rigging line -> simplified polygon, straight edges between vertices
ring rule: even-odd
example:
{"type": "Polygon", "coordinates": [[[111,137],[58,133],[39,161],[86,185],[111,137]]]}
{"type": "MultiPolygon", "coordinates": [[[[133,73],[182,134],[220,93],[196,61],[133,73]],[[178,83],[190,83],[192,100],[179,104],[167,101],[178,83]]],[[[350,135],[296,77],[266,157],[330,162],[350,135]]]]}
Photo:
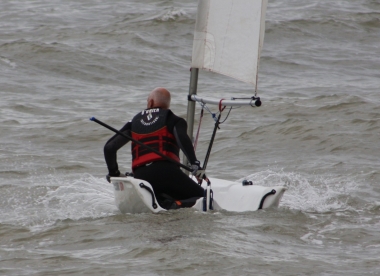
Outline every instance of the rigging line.
{"type": "Polygon", "coordinates": [[[232,106],[231,106],[225,119],[221,122],[218,124],[221,124],[225,122],[229,116],[230,113],[232,109],[232,106]]]}
{"type": "Polygon", "coordinates": [[[219,111],[220,113],[227,107],[225,106],[222,107],[222,102],[224,99],[223,97],[219,102],[219,111]]]}
{"type": "Polygon", "coordinates": [[[219,125],[221,114],[219,114],[219,115],[216,122],[215,123],[214,129],[212,135],[207,152],[205,158],[205,160],[203,164],[203,169],[206,170],[207,165],[209,157],[210,157],[211,149],[215,138],[216,132],[219,127],[219,125]]]}
{"type": "Polygon", "coordinates": [[[203,116],[204,110],[203,105],[202,108],[200,116],[198,128],[195,141],[194,142],[194,151],[196,151],[197,143],[198,143],[198,139],[200,131],[201,124],[203,116]]]}
{"type": "Polygon", "coordinates": [[[241,107],[242,106],[233,107],[231,106],[229,111],[225,119],[221,122],[220,123],[220,124],[224,123],[227,119],[232,109],[236,109],[241,107]]]}
{"type": "MultiPolygon", "coordinates": [[[[206,103],[202,102],[199,101],[200,106],[201,104],[202,109],[201,113],[201,117],[202,118],[204,109],[208,112],[209,112],[212,117],[216,122],[217,120],[217,116],[224,110],[225,106],[222,109],[222,110],[215,113],[212,112],[208,107],[206,103]]],[[[241,106],[235,106],[237,107],[231,106],[227,115],[225,119],[221,122],[218,123],[221,124],[225,122],[229,116],[232,109],[241,108],[241,106]]],[[[251,99],[251,107],[252,105],[252,97],[248,98],[239,98],[242,99],[251,99]]],[[[198,128],[198,129],[196,141],[198,140],[199,130],[200,125],[198,128]]],[[[194,142],[194,147],[195,149],[196,142],[194,142]]],[[[232,98],[235,99],[240,99],[238,98],[232,98]]],[[[200,118],[200,123],[201,121],[202,120],[200,118]]],[[[221,103],[219,106],[221,107],[221,103]]],[[[221,102],[223,100],[222,98],[221,102]]]]}
{"type": "Polygon", "coordinates": [[[209,109],[205,103],[201,102],[199,102],[202,107],[203,110],[203,108],[208,112],[209,112],[213,119],[216,121],[217,116],[219,112],[215,113],[214,113],[209,109]]]}
{"type": "MultiPolygon", "coordinates": [[[[217,116],[218,116],[220,112],[219,111],[215,113],[214,113],[209,109],[205,103],[201,102],[199,102],[202,107],[201,116],[202,119],[203,113],[203,109],[204,109],[208,112],[209,112],[212,117],[215,121],[217,120],[217,116]]],[[[220,124],[224,123],[227,119],[232,109],[242,108],[240,107],[242,106],[237,106],[235,107],[231,106],[228,113],[226,117],[223,121],[218,124],[220,124]]],[[[198,126],[198,130],[197,137],[199,134],[199,128],[198,126]]],[[[200,120],[201,123],[201,119],[200,120]]],[[[196,140],[197,142],[197,139],[196,140]]],[[[195,143],[194,144],[195,146],[195,143]]]]}
{"type": "Polygon", "coordinates": [[[217,115],[213,113],[212,113],[210,109],[208,108],[206,104],[202,103],[201,102],[202,108],[205,108],[207,112],[208,111],[211,115],[217,115]]]}

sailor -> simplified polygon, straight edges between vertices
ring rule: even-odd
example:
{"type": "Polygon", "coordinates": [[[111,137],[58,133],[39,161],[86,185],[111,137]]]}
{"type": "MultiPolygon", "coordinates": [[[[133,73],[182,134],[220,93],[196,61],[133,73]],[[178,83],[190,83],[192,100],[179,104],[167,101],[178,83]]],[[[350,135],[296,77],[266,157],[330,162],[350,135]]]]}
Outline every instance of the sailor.
{"type": "MultiPolygon", "coordinates": [[[[159,87],[153,90],[149,95],[147,101],[147,109],[140,112],[119,131],[146,145],[179,162],[179,150],[181,149],[189,161],[193,170],[193,174],[201,178],[204,173],[200,167],[200,162],[197,160],[191,140],[187,134],[187,124],[185,120],[177,116],[169,109],[171,97],[169,90],[159,87]]],[[[176,200],[180,200],[197,197],[204,197],[204,189],[184,173],[176,163],[169,161],[146,148],[132,141],[132,170],[135,178],[141,179],[150,183],[156,195],[164,194],[176,200]]],[[[104,147],[104,153],[105,159],[109,172],[107,178],[121,176],[118,168],[117,157],[117,151],[131,140],[117,134],[108,140],[104,147]]]]}

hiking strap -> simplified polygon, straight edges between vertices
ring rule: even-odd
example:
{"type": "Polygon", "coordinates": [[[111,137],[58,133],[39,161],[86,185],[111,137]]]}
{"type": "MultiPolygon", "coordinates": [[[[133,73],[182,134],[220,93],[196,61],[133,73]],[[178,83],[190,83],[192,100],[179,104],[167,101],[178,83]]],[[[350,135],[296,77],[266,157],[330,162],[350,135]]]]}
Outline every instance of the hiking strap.
{"type": "Polygon", "coordinates": [[[263,198],[262,198],[258,209],[262,209],[263,207],[264,202],[267,197],[267,196],[276,194],[276,190],[272,189],[272,190],[263,196],[263,198]]]}
{"type": "Polygon", "coordinates": [[[158,206],[157,205],[155,201],[155,198],[153,190],[149,187],[144,184],[145,183],[140,183],[139,185],[140,187],[145,189],[151,194],[152,200],[152,205],[153,209],[157,209],[158,206]]]}

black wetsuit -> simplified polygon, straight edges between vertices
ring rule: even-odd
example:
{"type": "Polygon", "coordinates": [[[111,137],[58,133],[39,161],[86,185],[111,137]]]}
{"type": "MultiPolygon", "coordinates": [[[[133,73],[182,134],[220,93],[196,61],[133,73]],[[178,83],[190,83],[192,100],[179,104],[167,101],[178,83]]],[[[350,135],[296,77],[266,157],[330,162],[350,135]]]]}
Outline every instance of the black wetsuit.
{"type": "MultiPolygon", "coordinates": [[[[179,200],[195,197],[204,197],[204,189],[185,174],[182,171],[178,165],[169,161],[162,160],[134,168],[133,172],[135,178],[142,179],[148,181],[152,186],[156,195],[162,194],[162,193],[179,200]]],[[[169,132],[173,134],[179,147],[184,153],[191,164],[195,164],[196,158],[192,143],[187,134],[187,124],[185,120],[175,115],[170,110],[166,120],[166,126],[169,132]]],[[[109,176],[115,176],[116,172],[118,172],[117,151],[131,140],[117,134],[108,141],[104,147],[104,153],[105,159],[109,172],[109,176]]],[[[120,131],[131,137],[131,131],[132,123],[128,122],[120,131]]]]}

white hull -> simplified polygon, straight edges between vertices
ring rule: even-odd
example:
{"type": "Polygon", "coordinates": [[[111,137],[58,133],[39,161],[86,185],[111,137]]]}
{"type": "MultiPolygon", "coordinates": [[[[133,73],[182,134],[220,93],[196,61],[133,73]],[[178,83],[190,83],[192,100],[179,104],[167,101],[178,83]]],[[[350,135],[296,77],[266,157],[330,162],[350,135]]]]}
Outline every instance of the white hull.
{"type": "MultiPolygon", "coordinates": [[[[213,210],[223,210],[236,212],[255,211],[262,208],[278,207],[280,201],[287,187],[282,186],[266,187],[254,185],[243,186],[241,183],[218,179],[210,178],[211,184],[211,188],[213,192],[213,210]]],[[[132,177],[112,177],[111,182],[114,187],[115,199],[116,205],[122,213],[140,213],[151,212],[155,213],[167,211],[158,204],[156,198],[152,198],[153,190],[150,184],[144,180],[136,179],[132,177]],[[152,193],[147,190],[152,189],[152,193]]],[[[192,208],[203,211],[203,198],[200,198],[192,208]]]]}

